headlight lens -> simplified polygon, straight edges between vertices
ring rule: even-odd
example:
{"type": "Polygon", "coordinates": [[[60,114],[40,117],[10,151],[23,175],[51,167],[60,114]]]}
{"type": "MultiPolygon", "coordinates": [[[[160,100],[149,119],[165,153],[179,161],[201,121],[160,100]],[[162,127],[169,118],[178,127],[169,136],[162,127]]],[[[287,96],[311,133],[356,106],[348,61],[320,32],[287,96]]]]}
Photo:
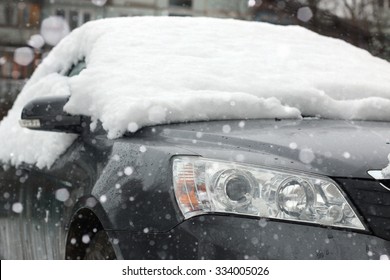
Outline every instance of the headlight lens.
{"type": "Polygon", "coordinates": [[[325,177],[255,167],[248,165],[205,159],[197,157],[176,157],[173,162],[173,174],[175,194],[180,208],[185,218],[204,213],[211,212],[236,213],[240,214],[279,219],[313,223],[332,226],[359,229],[364,230],[365,228],[353,209],[345,198],[335,182],[325,177]]]}

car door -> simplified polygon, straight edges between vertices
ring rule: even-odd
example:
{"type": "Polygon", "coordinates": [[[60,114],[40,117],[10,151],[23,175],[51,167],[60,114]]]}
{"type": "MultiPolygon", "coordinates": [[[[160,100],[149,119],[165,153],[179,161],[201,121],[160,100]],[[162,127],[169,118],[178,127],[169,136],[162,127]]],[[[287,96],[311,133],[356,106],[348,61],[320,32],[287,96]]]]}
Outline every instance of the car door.
{"type": "MultiPolygon", "coordinates": [[[[66,226],[72,215],[73,207],[77,200],[93,184],[95,174],[94,169],[89,163],[94,162],[89,160],[91,153],[85,146],[80,136],[53,165],[50,169],[41,169],[27,164],[17,167],[0,168],[0,259],[63,259],[65,255],[66,226]]],[[[72,67],[66,74],[70,77],[77,75],[85,68],[85,62],[81,61],[72,67]]]]}

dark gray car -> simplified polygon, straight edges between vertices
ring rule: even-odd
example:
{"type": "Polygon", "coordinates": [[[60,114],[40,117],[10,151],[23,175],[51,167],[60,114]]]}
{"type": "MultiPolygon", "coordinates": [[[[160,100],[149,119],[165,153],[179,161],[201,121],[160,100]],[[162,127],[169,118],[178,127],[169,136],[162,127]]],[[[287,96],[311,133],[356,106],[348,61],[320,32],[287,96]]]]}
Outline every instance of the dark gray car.
{"type": "Polygon", "coordinates": [[[23,112],[24,125],[37,129],[78,133],[79,137],[50,169],[39,169],[28,165],[2,170],[0,174],[0,253],[3,258],[118,259],[377,259],[390,254],[390,181],[381,178],[378,171],[388,164],[385,156],[389,150],[389,122],[359,122],[305,118],[301,120],[241,120],[200,122],[164,125],[149,127],[115,140],[107,139],[105,130],[99,126],[93,133],[88,128],[89,118],[67,115],[61,111],[66,99],[50,98],[28,104],[23,112]],[[45,104],[51,104],[52,111],[41,112],[45,104]],[[52,117],[60,114],[65,117],[59,121],[52,117]],[[34,119],[40,122],[34,127],[34,119]]]}

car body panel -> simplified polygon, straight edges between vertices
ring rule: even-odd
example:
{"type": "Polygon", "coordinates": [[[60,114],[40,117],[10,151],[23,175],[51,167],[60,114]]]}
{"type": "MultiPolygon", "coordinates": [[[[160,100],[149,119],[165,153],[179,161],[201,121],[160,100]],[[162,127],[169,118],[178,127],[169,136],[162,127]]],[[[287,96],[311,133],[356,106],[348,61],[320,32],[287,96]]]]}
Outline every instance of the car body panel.
{"type": "MultiPolygon", "coordinates": [[[[387,198],[383,202],[385,224],[378,224],[383,230],[374,230],[370,225],[364,233],[351,230],[333,229],[278,220],[267,220],[269,232],[258,225],[263,219],[232,215],[212,215],[184,220],[175,199],[172,181],[172,158],[177,155],[198,156],[273,168],[294,170],[303,173],[314,173],[335,179],[346,193],[360,214],[365,217],[370,206],[359,207],[359,198],[351,192],[359,187],[360,181],[369,181],[380,189],[380,184],[367,175],[366,170],[379,169],[387,164],[386,156],[390,149],[388,139],[390,123],[372,122],[355,122],[313,119],[293,120],[256,120],[238,121],[231,120],[163,125],[145,128],[137,132],[118,139],[108,139],[100,124],[94,131],[85,130],[66,152],[58,159],[50,169],[40,169],[27,165],[0,171],[1,181],[0,218],[3,222],[0,233],[0,258],[23,259],[65,259],[66,232],[72,227],[72,221],[80,209],[90,209],[98,218],[112,240],[118,240],[113,244],[118,257],[129,258],[181,258],[185,259],[202,258],[314,258],[343,258],[362,259],[388,253],[389,244],[383,232],[386,228],[390,203],[387,198]],[[301,148],[310,150],[314,156],[311,162],[302,162],[301,148]],[[55,197],[58,189],[66,189],[70,197],[64,202],[55,197]],[[25,207],[21,213],[12,212],[12,205],[19,202],[25,207]],[[375,251],[370,257],[366,249],[370,242],[376,242],[375,251]],[[150,244],[168,244],[155,252],[150,244]],[[213,234],[202,238],[202,229],[213,234]],[[254,237],[265,246],[253,245],[254,237]],[[273,237],[280,232],[283,242],[273,237]],[[312,245],[307,244],[307,238],[313,238],[312,245]],[[129,167],[133,170],[131,174],[124,172],[129,167]],[[240,243],[230,242],[230,238],[237,239],[240,243]],[[353,178],[354,182],[347,182],[347,178],[353,178]],[[143,252],[148,246],[149,254],[143,252]],[[251,225],[247,231],[245,224],[251,225]],[[230,131],[225,134],[227,125],[230,131]],[[351,247],[354,241],[358,245],[351,247]]],[[[371,222],[364,218],[366,224],[371,222]]]]}
{"type": "Polygon", "coordinates": [[[163,128],[161,135],[173,140],[174,143],[201,155],[205,157],[218,158],[230,161],[243,161],[257,165],[291,169],[336,177],[371,178],[366,171],[372,169],[381,169],[388,165],[387,156],[390,152],[390,122],[372,122],[313,119],[309,118],[301,120],[257,120],[235,121],[202,122],[176,125],[163,128]],[[224,126],[228,126],[229,132],[224,134],[224,126]],[[202,132],[201,137],[197,137],[197,132],[202,132]],[[311,155],[314,159],[309,161],[311,155]],[[193,140],[197,140],[194,145],[193,140]],[[222,150],[222,155],[218,152],[222,150]]]}
{"type": "Polygon", "coordinates": [[[214,214],[194,217],[180,224],[169,232],[160,234],[138,234],[122,231],[113,233],[118,240],[125,259],[288,259],[292,260],[299,259],[310,259],[314,260],[325,259],[379,259],[381,255],[390,255],[390,242],[367,234],[314,226],[261,219],[257,219],[240,216],[216,215],[214,214]]]}

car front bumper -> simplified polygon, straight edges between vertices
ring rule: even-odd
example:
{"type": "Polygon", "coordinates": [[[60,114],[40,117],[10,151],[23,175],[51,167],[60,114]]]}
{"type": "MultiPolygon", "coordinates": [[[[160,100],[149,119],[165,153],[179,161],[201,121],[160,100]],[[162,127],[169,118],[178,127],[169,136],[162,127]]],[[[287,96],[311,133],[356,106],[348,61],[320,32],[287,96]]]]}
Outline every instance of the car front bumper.
{"type": "Polygon", "coordinates": [[[360,233],[337,229],[317,226],[250,218],[239,216],[206,215],[194,217],[185,221],[167,233],[132,233],[128,231],[110,231],[110,236],[115,239],[114,246],[119,258],[130,259],[380,259],[390,255],[390,242],[366,233],[360,233]]]}

